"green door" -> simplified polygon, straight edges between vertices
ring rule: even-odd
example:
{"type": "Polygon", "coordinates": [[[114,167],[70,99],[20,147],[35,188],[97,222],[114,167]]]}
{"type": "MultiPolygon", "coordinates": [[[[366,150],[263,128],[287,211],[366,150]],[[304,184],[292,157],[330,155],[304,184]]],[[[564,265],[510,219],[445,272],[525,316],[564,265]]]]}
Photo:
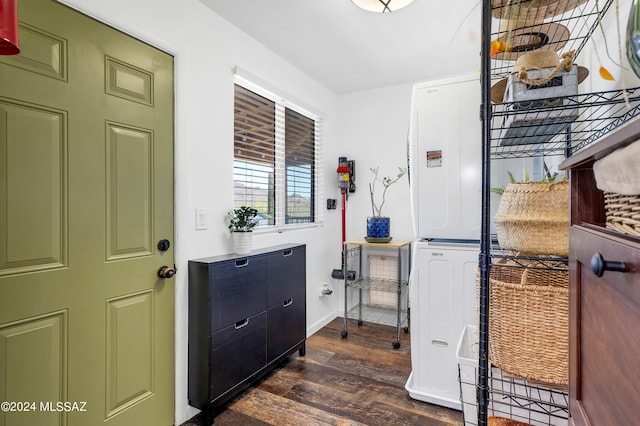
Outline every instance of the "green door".
{"type": "Polygon", "coordinates": [[[0,57],[0,402],[7,401],[0,409],[0,426],[69,425],[173,425],[174,415],[174,360],[173,279],[158,279],[157,270],[163,265],[173,267],[173,246],[161,252],[158,241],[173,238],[173,57],[51,0],[20,0],[19,5],[21,55],[0,57]]]}

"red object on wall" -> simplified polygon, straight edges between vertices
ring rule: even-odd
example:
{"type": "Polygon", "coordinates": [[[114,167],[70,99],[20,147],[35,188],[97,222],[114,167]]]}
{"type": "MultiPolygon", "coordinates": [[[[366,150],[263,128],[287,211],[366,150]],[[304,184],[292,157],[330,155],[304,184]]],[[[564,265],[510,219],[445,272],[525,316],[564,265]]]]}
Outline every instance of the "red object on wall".
{"type": "Polygon", "coordinates": [[[20,53],[18,31],[18,17],[17,0],[0,0],[0,55],[14,55],[20,53]]]}

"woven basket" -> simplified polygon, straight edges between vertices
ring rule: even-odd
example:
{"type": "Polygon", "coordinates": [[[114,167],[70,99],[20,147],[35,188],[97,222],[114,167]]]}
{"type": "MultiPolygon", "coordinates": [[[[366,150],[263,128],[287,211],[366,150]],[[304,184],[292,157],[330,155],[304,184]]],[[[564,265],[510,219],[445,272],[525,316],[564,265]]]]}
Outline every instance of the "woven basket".
{"type": "MultiPolygon", "coordinates": [[[[489,288],[489,359],[491,363],[507,372],[520,377],[556,385],[568,385],[568,270],[564,264],[559,264],[557,269],[533,269],[534,265],[524,268],[508,261],[491,265],[489,288]]],[[[476,288],[479,296],[479,270],[476,268],[476,288]]]]}
{"type": "Polygon", "coordinates": [[[569,187],[567,179],[552,183],[544,182],[510,183],[505,189],[494,219],[499,244],[503,249],[512,250],[516,252],[538,255],[547,255],[568,256],[569,210],[569,187]]]}
{"type": "Polygon", "coordinates": [[[606,227],[628,235],[640,236],[640,195],[625,195],[609,192],[605,192],[604,196],[606,213],[606,227]]]}

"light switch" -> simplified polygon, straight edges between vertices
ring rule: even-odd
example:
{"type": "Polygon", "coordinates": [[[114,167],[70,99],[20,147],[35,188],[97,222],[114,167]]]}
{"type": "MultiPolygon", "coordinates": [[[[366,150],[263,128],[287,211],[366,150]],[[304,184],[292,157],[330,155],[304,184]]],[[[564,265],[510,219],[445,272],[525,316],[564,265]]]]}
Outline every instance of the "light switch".
{"type": "Polygon", "coordinates": [[[196,208],[196,230],[205,230],[208,228],[207,223],[207,210],[202,208],[198,208],[197,210],[196,208]]]}

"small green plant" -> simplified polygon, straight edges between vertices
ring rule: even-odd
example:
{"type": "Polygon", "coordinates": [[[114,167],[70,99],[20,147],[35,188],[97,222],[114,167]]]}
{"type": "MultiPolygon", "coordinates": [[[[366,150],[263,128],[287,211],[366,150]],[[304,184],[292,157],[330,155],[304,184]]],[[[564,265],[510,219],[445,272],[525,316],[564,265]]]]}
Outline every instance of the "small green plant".
{"type": "Polygon", "coordinates": [[[404,168],[398,167],[398,172],[395,178],[387,176],[381,178],[378,176],[379,170],[379,166],[374,168],[370,168],[371,173],[374,175],[372,183],[369,183],[372,211],[374,217],[382,217],[382,207],[384,206],[386,195],[388,188],[393,184],[399,181],[406,173],[408,169],[404,168]],[[376,182],[381,182],[384,188],[382,194],[382,199],[379,205],[376,203],[374,198],[375,190],[375,186],[376,182]]]}
{"type": "MultiPolygon", "coordinates": [[[[544,178],[537,182],[546,182],[550,183],[555,182],[560,180],[565,177],[557,172],[551,174],[545,166],[545,174],[544,178]]],[[[527,183],[531,182],[530,177],[529,171],[525,169],[524,178],[521,182],[518,182],[510,171],[507,172],[509,179],[509,183],[527,183]]],[[[505,187],[494,187],[490,189],[491,193],[498,195],[503,195],[505,187]]]]}
{"type": "Polygon", "coordinates": [[[229,230],[232,232],[252,232],[253,229],[258,223],[256,219],[258,213],[257,209],[246,206],[243,206],[234,208],[227,213],[230,219],[229,230]]]}

